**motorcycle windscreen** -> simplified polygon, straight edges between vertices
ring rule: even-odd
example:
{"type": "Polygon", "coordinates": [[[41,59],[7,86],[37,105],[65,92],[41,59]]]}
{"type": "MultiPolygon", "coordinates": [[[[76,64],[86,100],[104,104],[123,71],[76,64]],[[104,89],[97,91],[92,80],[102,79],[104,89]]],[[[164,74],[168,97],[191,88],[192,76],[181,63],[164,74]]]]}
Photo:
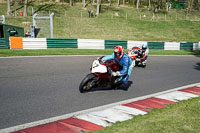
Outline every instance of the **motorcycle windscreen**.
{"type": "Polygon", "coordinates": [[[95,60],[92,65],[92,71],[90,72],[95,73],[106,73],[107,71],[107,67],[103,65],[100,64],[98,60],[95,60]]]}

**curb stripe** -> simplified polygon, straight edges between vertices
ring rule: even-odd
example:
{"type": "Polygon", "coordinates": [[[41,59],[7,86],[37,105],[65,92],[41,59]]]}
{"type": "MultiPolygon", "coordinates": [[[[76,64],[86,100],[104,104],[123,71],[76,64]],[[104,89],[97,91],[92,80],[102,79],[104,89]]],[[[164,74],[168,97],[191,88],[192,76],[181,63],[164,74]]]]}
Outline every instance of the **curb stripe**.
{"type": "Polygon", "coordinates": [[[167,107],[165,105],[152,101],[148,99],[143,99],[145,100],[140,100],[132,103],[139,105],[138,104],[146,107],[147,108],[153,109],[154,108],[162,108],[167,107]]]}
{"type": "Polygon", "coordinates": [[[76,126],[72,125],[62,122],[57,122],[60,124],[67,127],[74,129],[76,129],[76,132],[79,133],[79,131],[90,131],[83,128],[76,126]]]}
{"type": "Polygon", "coordinates": [[[144,111],[148,112],[151,111],[151,108],[146,107],[141,105],[139,105],[132,103],[126,103],[128,104],[123,104],[123,106],[125,106],[138,109],[144,111]]]}
{"type": "Polygon", "coordinates": [[[129,115],[117,110],[110,108],[102,110],[89,113],[91,115],[98,117],[100,119],[106,120],[107,121],[111,123],[114,123],[118,121],[122,121],[127,120],[132,118],[133,117],[129,115]]]}
{"type": "Polygon", "coordinates": [[[194,86],[196,87],[192,87],[180,90],[178,91],[186,92],[194,94],[200,95],[200,87],[194,86]]]}
{"type": "Polygon", "coordinates": [[[154,97],[150,97],[152,98],[146,98],[150,100],[164,105],[175,104],[176,102],[171,101],[167,100],[154,97]]]}
{"type": "Polygon", "coordinates": [[[14,132],[12,133],[65,133],[63,132],[67,133],[65,132],[70,133],[76,133],[78,132],[74,129],[68,126],[64,125],[60,124],[62,123],[57,122],[53,122],[53,123],[46,124],[38,126],[31,128],[29,128],[22,130],[14,132]]]}
{"type": "Polygon", "coordinates": [[[143,111],[133,108],[132,108],[125,106],[120,105],[118,106],[113,107],[113,108],[121,111],[122,112],[132,115],[143,115],[148,113],[144,111],[143,111]]]}
{"type": "Polygon", "coordinates": [[[84,115],[80,115],[76,116],[76,118],[91,122],[91,123],[95,123],[96,124],[104,127],[111,126],[111,123],[109,123],[106,121],[98,118],[98,117],[88,114],[82,114],[84,115]]]}
{"type": "Polygon", "coordinates": [[[102,129],[105,127],[100,126],[90,122],[76,118],[70,117],[72,118],[64,119],[66,120],[61,120],[58,122],[69,125],[70,127],[70,125],[78,129],[85,131],[93,131],[102,129]]]}
{"type": "Polygon", "coordinates": [[[173,92],[172,92],[164,94],[157,96],[155,97],[158,98],[167,99],[168,100],[178,102],[176,101],[187,100],[194,97],[199,97],[196,95],[192,94],[179,91],[175,91],[173,92]]]}

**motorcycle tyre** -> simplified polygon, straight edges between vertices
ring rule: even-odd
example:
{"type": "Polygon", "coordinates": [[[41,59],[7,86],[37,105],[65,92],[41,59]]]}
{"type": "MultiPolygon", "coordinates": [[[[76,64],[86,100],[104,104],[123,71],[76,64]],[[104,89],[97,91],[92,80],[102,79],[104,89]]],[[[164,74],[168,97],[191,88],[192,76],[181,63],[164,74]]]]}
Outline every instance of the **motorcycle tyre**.
{"type": "Polygon", "coordinates": [[[142,68],[145,68],[146,67],[146,63],[145,65],[142,65],[142,68]]]}
{"type": "Polygon", "coordinates": [[[135,67],[138,67],[138,62],[135,62],[135,67]]]}
{"type": "Polygon", "coordinates": [[[111,87],[113,89],[117,89],[117,85],[116,84],[112,84],[111,87]]]}
{"type": "Polygon", "coordinates": [[[82,94],[83,93],[91,91],[92,87],[86,90],[84,88],[85,85],[89,82],[93,80],[95,79],[93,78],[97,77],[93,74],[91,73],[87,75],[82,81],[79,86],[79,90],[82,94]]]}

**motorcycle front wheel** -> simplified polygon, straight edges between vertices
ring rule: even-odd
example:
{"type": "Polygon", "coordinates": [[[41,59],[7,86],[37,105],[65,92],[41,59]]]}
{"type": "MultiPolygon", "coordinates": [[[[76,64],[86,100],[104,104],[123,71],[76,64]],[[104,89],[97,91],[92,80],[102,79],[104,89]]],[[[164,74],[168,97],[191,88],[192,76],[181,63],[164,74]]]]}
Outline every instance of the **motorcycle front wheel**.
{"type": "Polygon", "coordinates": [[[91,91],[91,89],[94,87],[96,80],[95,81],[96,77],[94,74],[91,73],[87,75],[82,81],[79,86],[79,90],[82,94],[83,93],[91,91]]]}

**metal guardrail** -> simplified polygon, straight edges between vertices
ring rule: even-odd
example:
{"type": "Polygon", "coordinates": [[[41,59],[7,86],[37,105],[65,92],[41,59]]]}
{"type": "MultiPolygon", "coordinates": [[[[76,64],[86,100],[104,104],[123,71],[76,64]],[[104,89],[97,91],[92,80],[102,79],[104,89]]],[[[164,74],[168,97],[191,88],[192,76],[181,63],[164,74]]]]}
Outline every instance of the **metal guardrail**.
{"type": "Polygon", "coordinates": [[[47,41],[47,48],[78,48],[77,41],[77,39],[52,39],[48,38],[47,41]]]}

